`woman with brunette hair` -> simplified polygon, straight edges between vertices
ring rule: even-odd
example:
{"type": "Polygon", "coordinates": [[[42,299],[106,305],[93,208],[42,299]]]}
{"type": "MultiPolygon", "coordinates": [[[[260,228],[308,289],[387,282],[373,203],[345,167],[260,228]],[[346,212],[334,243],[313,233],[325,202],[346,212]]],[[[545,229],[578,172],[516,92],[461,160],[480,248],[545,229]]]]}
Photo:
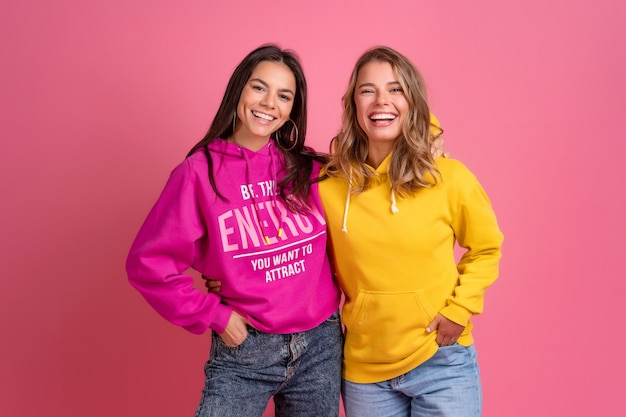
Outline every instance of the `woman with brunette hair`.
{"type": "Polygon", "coordinates": [[[478,365],[473,344],[471,317],[482,312],[484,293],[497,277],[502,237],[488,197],[474,175],[461,162],[447,158],[435,158],[431,152],[432,138],[442,132],[435,119],[430,116],[424,80],[412,63],[400,53],[388,47],[378,47],[367,51],[357,61],[343,100],[344,111],[341,132],[333,139],[331,159],[326,168],[327,179],[320,182],[319,189],[328,224],[334,261],[339,283],[346,297],[342,312],[345,329],[345,341],[342,394],[347,417],[415,417],[419,416],[480,417],[482,400],[478,365]],[[459,261],[455,261],[455,243],[466,250],[459,261]]]}
{"type": "Polygon", "coordinates": [[[247,55],[232,74],[220,106],[206,136],[192,148],[185,160],[174,169],[165,187],[137,235],[127,259],[128,280],[158,313],[171,322],[197,334],[212,330],[210,357],[205,366],[206,380],[196,417],[261,416],[273,395],[276,416],[338,416],[339,400],[342,334],[338,312],[340,292],[332,276],[326,250],[326,226],[316,185],[310,181],[318,177],[323,157],[305,147],[307,90],[302,68],[294,53],[266,44],[247,55]],[[187,273],[190,268],[221,281],[221,292],[207,294],[194,288],[194,279],[187,273]]]}

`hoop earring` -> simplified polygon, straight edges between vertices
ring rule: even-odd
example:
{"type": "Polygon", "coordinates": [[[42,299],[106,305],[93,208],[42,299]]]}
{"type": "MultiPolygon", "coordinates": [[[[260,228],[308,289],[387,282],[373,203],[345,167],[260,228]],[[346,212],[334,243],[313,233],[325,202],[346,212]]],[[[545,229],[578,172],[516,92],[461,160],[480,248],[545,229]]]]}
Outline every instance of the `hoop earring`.
{"type": "Polygon", "coordinates": [[[281,136],[279,132],[280,131],[276,131],[276,142],[279,147],[284,151],[288,152],[294,149],[298,142],[299,135],[297,126],[293,120],[289,119],[288,121],[292,123],[294,125],[293,126],[290,133],[289,138],[292,142],[290,147],[286,148],[281,143],[281,136]],[[294,130],[295,132],[295,140],[294,137],[294,130]]]}
{"type": "Polygon", "coordinates": [[[232,129],[233,133],[235,132],[237,116],[237,112],[235,111],[233,116],[232,129]]]}

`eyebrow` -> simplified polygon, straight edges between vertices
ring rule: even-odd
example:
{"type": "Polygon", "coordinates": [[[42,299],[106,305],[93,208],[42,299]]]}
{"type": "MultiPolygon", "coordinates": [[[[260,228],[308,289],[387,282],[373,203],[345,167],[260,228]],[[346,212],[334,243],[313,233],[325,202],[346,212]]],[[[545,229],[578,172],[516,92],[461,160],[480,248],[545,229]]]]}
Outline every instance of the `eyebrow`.
{"type": "MultiPolygon", "coordinates": [[[[368,87],[366,86],[375,87],[375,85],[374,83],[366,82],[368,83],[363,83],[356,87],[359,88],[366,87],[368,87]]],[[[398,81],[391,81],[386,84],[387,86],[394,85],[400,85],[400,82],[398,81]]]]}
{"type": "MultiPolygon", "coordinates": [[[[254,81],[260,83],[267,88],[269,88],[269,84],[267,83],[263,80],[259,78],[252,78],[248,81],[250,82],[254,81]]],[[[290,93],[294,96],[295,96],[295,92],[294,92],[290,89],[286,88],[278,90],[281,92],[286,92],[290,93]]]]}

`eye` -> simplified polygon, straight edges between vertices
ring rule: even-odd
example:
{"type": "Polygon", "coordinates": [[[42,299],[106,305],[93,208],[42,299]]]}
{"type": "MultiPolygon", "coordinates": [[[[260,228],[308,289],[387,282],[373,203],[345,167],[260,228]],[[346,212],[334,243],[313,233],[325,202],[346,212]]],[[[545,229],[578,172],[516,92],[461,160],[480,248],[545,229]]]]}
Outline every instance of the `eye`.
{"type": "Polygon", "coordinates": [[[289,95],[284,94],[280,94],[279,97],[282,100],[287,101],[291,101],[292,99],[293,98],[289,95]]]}
{"type": "Polygon", "coordinates": [[[403,91],[401,87],[395,87],[390,90],[391,93],[403,93],[403,91]]]}
{"type": "Polygon", "coordinates": [[[362,89],[360,92],[360,94],[365,95],[369,94],[373,94],[374,92],[374,90],[370,89],[362,89]]]}
{"type": "Polygon", "coordinates": [[[251,86],[253,90],[261,92],[265,90],[264,89],[263,86],[259,85],[253,85],[251,86]]]}

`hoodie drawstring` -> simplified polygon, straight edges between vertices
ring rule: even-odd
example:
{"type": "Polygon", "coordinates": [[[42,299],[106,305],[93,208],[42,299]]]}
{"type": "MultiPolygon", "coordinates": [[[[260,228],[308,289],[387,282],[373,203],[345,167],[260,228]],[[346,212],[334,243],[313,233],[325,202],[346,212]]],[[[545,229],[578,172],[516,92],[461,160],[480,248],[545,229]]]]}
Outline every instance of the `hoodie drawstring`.
{"type": "Polygon", "coordinates": [[[353,175],[352,167],[350,167],[349,180],[347,193],[345,205],[344,209],[344,213],[342,227],[342,232],[346,233],[348,232],[347,227],[347,222],[348,212],[350,201],[352,185],[353,175]]]}
{"type": "Polygon", "coordinates": [[[400,211],[398,207],[397,207],[394,190],[393,190],[391,182],[390,181],[391,193],[390,197],[391,199],[391,211],[393,214],[397,214],[400,211]]]}
{"type": "MultiPolygon", "coordinates": [[[[270,147],[270,167],[274,189],[272,190],[271,195],[272,200],[270,204],[274,215],[278,220],[279,224],[277,228],[277,237],[281,238],[284,232],[283,226],[284,222],[283,213],[278,209],[276,196],[277,182],[276,178],[277,174],[275,167],[275,153],[271,141],[268,146],[270,147]]],[[[263,239],[268,246],[270,243],[270,238],[264,227],[259,217],[258,208],[254,193],[251,193],[252,204],[254,211],[254,217],[262,235],[263,239]]],[[[246,163],[246,173],[245,175],[247,184],[251,183],[249,176],[249,169],[250,161],[247,152],[240,146],[238,146],[246,163]]]]}
{"type": "MultiPolygon", "coordinates": [[[[351,191],[352,187],[353,175],[352,167],[350,167],[348,188],[345,202],[343,219],[341,232],[348,233],[347,225],[347,221],[349,208],[351,197],[351,191]]],[[[391,205],[390,209],[393,214],[397,214],[400,210],[397,206],[395,194],[390,181],[390,186],[391,190],[390,195],[391,205]]]]}
{"type": "MultiPolygon", "coordinates": [[[[274,186],[274,189],[272,193],[272,201],[271,203],[273,211],[276,217],[279,221],[279,225],[277,231],[277,237],[282,237],[284,231],[283,227],[284,221],[283,215],[278,208],[276,196],[277,186],[277,173],[275,167],[275,153],[273,143],[270,142],[269,146],[270,148],[270,169],[272,174],[272,178],[274,186]]],[[[269,237],[265,236],[266,243],[269,244],[269,237]]]]}

